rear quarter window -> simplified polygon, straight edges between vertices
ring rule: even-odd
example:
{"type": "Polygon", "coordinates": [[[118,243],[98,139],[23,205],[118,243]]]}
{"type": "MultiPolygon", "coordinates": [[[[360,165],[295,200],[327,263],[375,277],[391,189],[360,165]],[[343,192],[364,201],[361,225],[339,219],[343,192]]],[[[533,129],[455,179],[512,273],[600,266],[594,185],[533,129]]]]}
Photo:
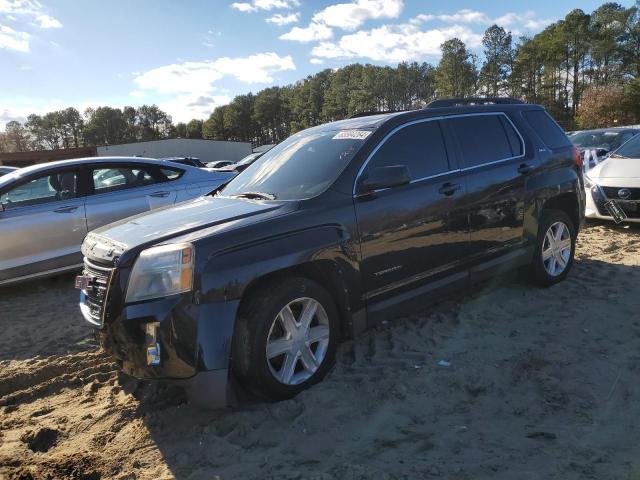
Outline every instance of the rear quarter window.
{"type": "Polygon", "coordinates": [[[525,120],[547,146],[552,149],[567,147],[572,145],[562,128],[558,125],[548,113],[542,110],[532,110],[528,111],[523,111],[522,115],[525,120]]]}
{"type": "Polygon", "coordinates": [[[167,181],[171,181],[176,180],[181,177],[184,172],[183,170],[166,168],[161,168],[160,171],[166,180],[167,181]]]}
{"type": "Polygon", "coordinates": [[[509,122],[503,122],[502,114],[490,114],[488,115],[474,115],[462,116],[445,120],[450,124],[463,156],[466,167],[473,167],[496,161],[508,159],[521,154],[522,148],[519,144],[519,139],[509,122]],[[508,124],[510,130],[505,129],[508,124]]]}

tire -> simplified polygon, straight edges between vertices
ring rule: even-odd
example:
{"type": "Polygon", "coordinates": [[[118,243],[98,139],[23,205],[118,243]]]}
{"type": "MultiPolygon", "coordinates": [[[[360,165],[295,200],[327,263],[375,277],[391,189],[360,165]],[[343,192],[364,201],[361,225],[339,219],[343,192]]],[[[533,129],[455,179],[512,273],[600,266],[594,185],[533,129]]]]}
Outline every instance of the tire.
{"type": "Polygon", "coordinates": [[[244,387],[266,400],[278,400],[290,398],[321,380],[328,372],[335,360],[335,354],[338,341],[339,319],[337,309],[331,295],[319,284],[307,278],[295,277],[265,284],[241,305],[233,338],[231,361],[232,370],[244,387]],[[310,317],[309,329],[304,325],[310,317]],[[302,312],[315,313],[306,316],[302,312]]]}
{"type": "Polygon", "coordinates": [[[529,279],[540,286],[550,286],[562,281],[566,278],[572,266],[574,258],[576,238],[575,228],[572,221],[563,210],[543,210],[540,221],[537,241],[532,262],[529,268],[529,279]],[[554,238],[558,236],[559,228],[562,229],[562,239],[560,244],[551,244],[547,234],[550,233],[554,238]]]}

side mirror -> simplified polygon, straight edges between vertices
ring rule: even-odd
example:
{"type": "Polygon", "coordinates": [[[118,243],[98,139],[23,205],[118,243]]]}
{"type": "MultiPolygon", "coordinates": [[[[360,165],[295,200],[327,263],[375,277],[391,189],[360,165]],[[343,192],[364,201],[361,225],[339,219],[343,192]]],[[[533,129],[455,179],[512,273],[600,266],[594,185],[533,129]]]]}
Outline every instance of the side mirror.
{"type": "Polygon", "coordinates": [[[402,165],[392,165],[394,166],[378,167],[369,170],[366,178],[360,183],[360,189],[363,193],[388,188],[392,188],[410,183],[410,175],[406,166],[402,165]]]}

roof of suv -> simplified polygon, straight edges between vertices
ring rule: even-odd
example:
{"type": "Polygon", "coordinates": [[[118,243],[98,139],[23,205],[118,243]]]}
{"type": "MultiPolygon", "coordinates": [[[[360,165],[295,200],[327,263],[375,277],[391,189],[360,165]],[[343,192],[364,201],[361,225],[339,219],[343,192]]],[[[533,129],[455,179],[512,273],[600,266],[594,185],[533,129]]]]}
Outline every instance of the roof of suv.
{"type": "Polygon", "coordinates": [[[544,108],[541,105],[521,103],[508,103],[502,104],[499,103],[495,104],[478,104],[457,106],[427,107],[420,109],[363,116],[336,121],[313,127],[320,131],[326,131],[352,129],[370,129],[375,130],[390,120],[400,118],[408,120],[420,118],[426,118],[438,116],[483,112],[508,112],[526,110],[539,110],[544,108]]]}

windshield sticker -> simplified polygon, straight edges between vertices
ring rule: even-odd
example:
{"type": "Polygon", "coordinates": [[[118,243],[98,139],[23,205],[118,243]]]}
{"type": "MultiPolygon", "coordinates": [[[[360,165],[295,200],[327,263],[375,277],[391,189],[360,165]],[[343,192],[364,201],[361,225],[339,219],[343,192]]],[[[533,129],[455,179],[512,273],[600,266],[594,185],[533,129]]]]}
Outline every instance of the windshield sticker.
{"type": "Polygon", "coordinates": [[[365,130],[344,130],[337,133],[332,139],[346,139],[363,140],[367,138],[371,133],[371,131],[365,130]]]}

